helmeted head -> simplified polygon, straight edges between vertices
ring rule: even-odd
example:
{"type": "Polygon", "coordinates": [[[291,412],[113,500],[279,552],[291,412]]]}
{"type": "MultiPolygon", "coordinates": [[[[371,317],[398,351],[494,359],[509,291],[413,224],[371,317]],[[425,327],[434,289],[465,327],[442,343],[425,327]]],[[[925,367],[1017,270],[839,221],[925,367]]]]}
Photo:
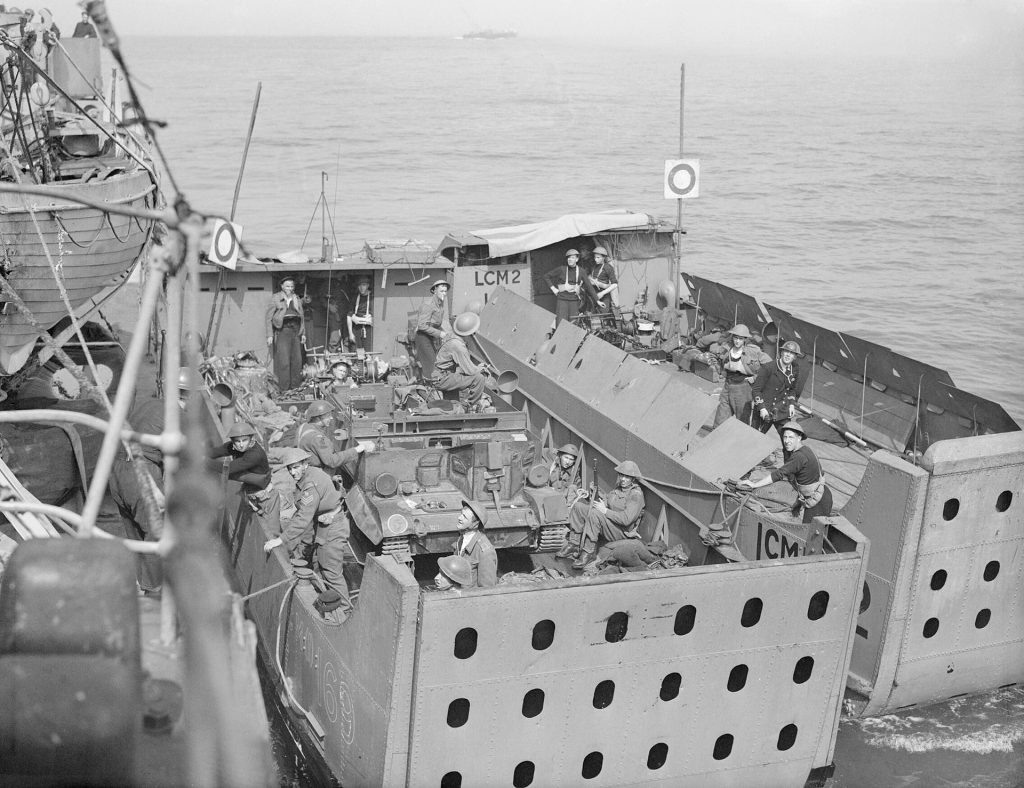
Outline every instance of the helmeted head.
{"type": "Polygon", "coordinates": [[[790,420],[784,424],[781,430],[781,435],[783,444],[786,450],[790,452],[794,451],[799,448],[806,434],[800,424],[794,420],[790,420]]]}
{"type": "Polygon", "coordinates": [[[430,286],[430,292],[438,299],[443,300],[447,295],[449,288],[447,281],[443,280],[437,280],[430,286]]]}
{"type": "Polygon", "coordinates": [[[791,340],[784,343],[780,349],[780,358],[784,364],[791,364],[795,358],[801,355],[800,347],[797,342],[791,340]]]}
{"type": "Polygon", "coordinates": [[[254,440],[256,432],[255,428],[243,421],[236,421],[231,427],[228,432],[228,436],[231,441],[233,448],[238,451],[244,451],[249,448],[254,440]]]}
{"type": "Polygon", "coordinates": [[[460,530],[482,529],[486,526],[487,518],[487,511],[479,502],[463,499],[462,502],[462,510],[458,518],[458,526],[460,530]]]}
{"type": "Polygon", "coordinates": [[[281,457],[281,461],[292,478],[297,481],[302,475],[307,467],[310,456],[306,451],[296,448],[288,448],[283,451],[281,457]]]}
{"type": "Polygon", "coordinates": [[[335,411],[335,407],[332,403],[325,400],[317,400],[307,407],[305,415],[306,421],[310,423],[321,423],[331,417],[335,411]]]}
{"type": "Polygon", "coordinates": [[[618,475],[618,481],[619,485],[624,487],[629,486],[639,481],[643,478],[638,466],[633,460],[627,460],[618,464],[614,469],[618,475]]]}
{"type": "Polygon", "coordinates": [[[578,264],[579,259],[580,255],[577,249],[572,248],[567,250],[565,254],[566,258],[566,261],[569,266],[574,266],[578,264]]]}
{"type": "Polygon", "coordinates": [[[593,253],[594,262],[598,263],[605,262],[603,261],[609,258],[609,254],[606,248],[602,246],[598,246],[594,248],[593,253]]]}
{"type": "Polygon", "coordinates": [[[465,312],[457,316],[453,324],[454,333],[462,337],[470,336],[475,333],[479,329],[480,323],[479,315],[472,312],[465,312]]]}
{"type": "Polygon", "coordinates": [[[347,361],[341,360],[332,364],[329,370],[336,380],[345,380],[350,376],[351,368],[347,361]]]}
{"type": "Polygon", "coordinates": [[[564,468],[569,468],[576,462],[579,452],[576,446],[569,442],[558,449],[558,457],[560,465],[564,468]]]}
{"type": "Polygon", "coordinates": [[[454,585],[462,587],[469,586],[472,582],[472,567],[468,559],[463,556],[451,555],[438,559],[439,575],[434,579],[439,588],[450,588],[454,585]]]}

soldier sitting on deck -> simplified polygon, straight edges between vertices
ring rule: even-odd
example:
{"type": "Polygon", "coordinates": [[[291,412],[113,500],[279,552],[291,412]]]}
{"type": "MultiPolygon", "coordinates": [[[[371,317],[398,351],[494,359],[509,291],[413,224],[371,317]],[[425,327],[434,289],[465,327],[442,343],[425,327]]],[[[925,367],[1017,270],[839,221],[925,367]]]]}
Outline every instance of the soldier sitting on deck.
{"type": "Polygon", "coordinates": [[[477,502],[463,499],[462,509],[457,522],[461,534],[455,546],[454,555],[465,557],[469,562],[472,572],[470,580],[464,587],[491,587],[497,584],[497,554],[492,544],[483,532],[487,519],[487,510],[477,502]]]}
{"type": "MultiPolygon", "coordinates": [[[[374,446],[372,442],[360,442],[353,448],[337,450],[328,433],[334,425],[335,405],[325,400],[319,400],[312,403],[306,410],[306,423],[300,425],[296,435],[296,447],[310,454],[309,463],[312,467],[322,468],[333,476],[340,469],[353,478],[360,453],[373,452],[374,446]]],[[[347,431],[338,429],[338,434],[343,434],[342,440],[347,439],[347,431]]]]}
{"type": "Polygon", "coordinates": [[[277,547],[284,545],[293,557],[308,558],[315,566],[323,580],[327,590],[333,589],[339,595],[338,615],[342,621],[352,608],[343,571],[344,558],[349,536],[348,518],[341,505],[341,496],[329,476],[320,469],[309,465],[310,454],[300,449],[287,449],[282,458],[283,463],[296,483],[298,490],[295,515],[287,522],[281,536],[265,541],[264,550],[267,554],[277,547]]]}
{"type": "Polygon", "coordinates": [[[607,500],[579,500],[570,511],[570,533],[566,544],[556,555],[560,558],[577,557],[572,568],[581,570],[592,560],[599,536],[609,542],[629,538],[639,538],[638,528],[645,506],[644,494],[638,484],[642,476],[635,462],[628,460],[616,465],[617,485],[608,495],[607,500]]]}

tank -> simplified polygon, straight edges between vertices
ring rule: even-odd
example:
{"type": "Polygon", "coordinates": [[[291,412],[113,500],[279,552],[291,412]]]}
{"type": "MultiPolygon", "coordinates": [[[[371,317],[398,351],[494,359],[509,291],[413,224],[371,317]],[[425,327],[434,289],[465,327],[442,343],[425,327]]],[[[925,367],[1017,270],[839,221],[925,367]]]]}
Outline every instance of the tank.
{"type": "Polygon", "coordinates": [[[361,457],[354,484],[345,497],[347,508],[365,551],[393,555],[401,561],[410,561],[413,555],[450,552],[459,532],[457,522],[463,499],[478,502],[487,512],[486,535],[495,547],[537,551],[556,550],[564,544],[569,514],[565,495],[548,484],[547,462],[542,461],[539,437],[525,432],[498,432],[480,434],[475,432],[467,439],[458,433],[415,436],[412,441],[431,445],[402,448],[390,447],[361,457]]]}

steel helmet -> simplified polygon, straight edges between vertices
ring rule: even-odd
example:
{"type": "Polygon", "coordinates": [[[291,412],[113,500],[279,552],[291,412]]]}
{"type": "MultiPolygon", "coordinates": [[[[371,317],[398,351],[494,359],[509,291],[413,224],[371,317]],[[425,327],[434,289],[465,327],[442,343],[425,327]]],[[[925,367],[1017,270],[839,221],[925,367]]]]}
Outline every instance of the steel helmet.
{"type": "Polygon", "coordinates": [[[309,453],[299,448],[285,448],[281,454],[281,463],[286,467],[293,465],[300,462],[308,460],[310,457],[309,453]]]}
{"type": "Polygon", "coordinates": [[[594,247],[593,254],[594,256],[601,255],[609,258],[609,254],[605,247],[601,246],[594,247]]]}
{"type": "Polygon", "coordinates": [[[441,572],[450,579],[461,586],[469,586],[472,582],[472,568],[468,559],[463,556],[453,555],[441,557],[438,561],[438,565],[441,572]]]}
{"type": "Polygon", "coordinates": [[[470,509],[474,514],[480,523],[480,527],[482,528],[486,525],[487,519],[487,511],[482,504],[471,500],[463,499],[462,502],[462,506],[470,509]]]}
{"type": "Polygon", "coordinates": [[[574,444],[568,443],[561,447],[557,450],[559,454],[568,454],[576,458],[579,454],[579,450],[574,444]]]}
{"type": "Polygon", "coordinates": [[[430,286],[430,292],[434,292],[436,288],[442,285],[448,286],[448,282],[445,280],[437,280],[430,286]]]}
{"type": "Polygon", "coordinates": [[[483,307],[483,303],[479,300],[475,300],[470,302],[467,306],[465,311],[474,313],[478,314],[482,311],[483,307]]]}
{"type": "Polygon", "coordinates": [[[746,324],[738,323],[729,332],[729,334],[749,339],[751,338],[751,334],[746,324]]]}
{"type": "Polygon", "coordinates": [[[791,340],[785,342],[780,349],[782,351],[788,351],[793,353],[798,356],[802,355],[800,348],[797,342],[791,340]]]}
{"type": "Polygon", "coordinates": [[[334,371],[337,367],[344,366],[347,370],[351,371],[351,365],[348,361],[340,360],[335,362],[329,367],[329,371],[334,371]]]}
{"type": "Polygon", "coordinates": [[[255,428],[243,421],[236,421],[230,428],[228,432],[228,437],[231,438],[251,436],[256,434],[255,428]]]}
{"type": "Polygon", "coordinates": [[[790,420],[784,424],[780,432],[780,434],[786,431],[791,431],[799,434],[803,439],[807,436],[800,424],[794,420],[790,420]]]}
{"type": "Polygon", "coordinates": [[[182,367],[179,373],[178,380],[179,389],[186,391],[196,391],[201,389],[203,384],[202,378],[190,367],[182,367]]]}
{"type": "Polygon", "coordinates": [[[575,256],[579,257],[579,251],[573,248],[566,250],[565,255],[566,257],[575,256]]]}
{"type": "Polygon", "coordinates": [[[333,404],[325,400],[318,400],[309,405],[305,413],[306,420],[309,421],[314,418],[332,413],[335,409],[333,404]]]}
{"type": "Polygon", "coordinates": [[[636,463],[631,460],[626,460],[617,465],[614,470],[618,473],[638,480],[643,478],[641,473],[636,463]]]}
{"type": "Polygon", "coordinates": [[[480,319],[478,315],[472,312],[464,312],[455,319],[453,326],[454,333],[463,337],[472,335],[478,330],[480,323],[480,319]]]}

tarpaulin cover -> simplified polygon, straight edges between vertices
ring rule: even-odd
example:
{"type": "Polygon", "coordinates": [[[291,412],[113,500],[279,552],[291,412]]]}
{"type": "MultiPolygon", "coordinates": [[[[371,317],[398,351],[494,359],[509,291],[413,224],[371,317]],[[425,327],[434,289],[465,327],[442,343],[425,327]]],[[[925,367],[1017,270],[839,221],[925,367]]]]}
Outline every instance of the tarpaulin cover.
{"type": "Polygon", "coordinates": [[[446,236],[439,248],[439,252],[454,247],[488,245],[490,257],[501,257],[539,249],[570,238],[612,231],[647,230],[665,229],[660,222],[650,215],[623,210],[605,212],[570,214],[549,221],[498,228],[476,230],[466,233],[453,233],[446,236]]]}

